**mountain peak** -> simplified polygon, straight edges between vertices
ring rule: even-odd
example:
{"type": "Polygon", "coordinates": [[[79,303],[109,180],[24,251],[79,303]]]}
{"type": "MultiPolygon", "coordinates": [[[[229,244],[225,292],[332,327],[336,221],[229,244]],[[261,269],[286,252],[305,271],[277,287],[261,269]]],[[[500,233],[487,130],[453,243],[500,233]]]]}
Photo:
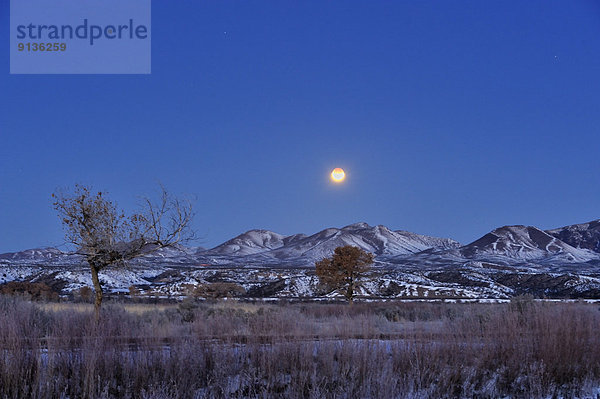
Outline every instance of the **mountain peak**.
{"type": "Polygon", "coordinates": [[[206,251],[210,254],[239,255],[237,256],[250,255],[282,247],[286,236],[268,230],[260,229],[252,229],[208,251],[206,251]]]}
{"type": "Polygon", "coordinates": [[[560,239],[534,226],[516,225],[510,225],[497,228],[475,241],[461,248],[461,252],[464,256],[471,257],[504,256],[515,259],[524,260],[542,259],[558,255],[563,256],[568,261],[584,261],[590,259],[590,253],[573,247],[560,239]]]}
{"type": "Polygon", "coordinates": [[[368,224],[364,222],[356,222],[358,223],[351,224],[346,226],[341,229],[344,230],[348,230],[361,229],[370,228],[372,227],[368,224]]]}

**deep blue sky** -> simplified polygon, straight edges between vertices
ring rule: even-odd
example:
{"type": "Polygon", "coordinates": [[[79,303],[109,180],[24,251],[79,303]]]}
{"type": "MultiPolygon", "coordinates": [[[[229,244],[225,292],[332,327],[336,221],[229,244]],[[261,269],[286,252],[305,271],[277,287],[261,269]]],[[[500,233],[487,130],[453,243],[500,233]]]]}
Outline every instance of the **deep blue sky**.
{"type": "Polygon", "coordinates": [[[599,218],[600,124],[600,4],[595,1],[420,1],[416,2],[340,1],[153,1],[151,76],[9,76],[8,0],[1,3],[0,28],[0,253],[62,243],[62,229],[50,203],[53,190],[80,182],[108,191],[123,208],[132,209],[138,195],[151,193],[159,180],[174,192],[198,195],[196,227],[204,239],[199,245],[212,246],[251,228],[267,228],[284,234],[307,233],[360,221],[470,242],[501,224],[528,224],[549,228],[599,218]],[[346,185],[334,187],[328,181],[328,172],[339,165],[348,171],[346,185]]]}

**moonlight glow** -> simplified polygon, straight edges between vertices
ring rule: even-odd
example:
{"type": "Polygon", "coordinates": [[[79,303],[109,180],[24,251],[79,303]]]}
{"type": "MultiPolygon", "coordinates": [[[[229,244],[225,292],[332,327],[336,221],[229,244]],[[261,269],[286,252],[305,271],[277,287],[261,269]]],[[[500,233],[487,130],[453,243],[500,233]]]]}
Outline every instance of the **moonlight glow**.
{"type": "Polygon", "coordinates": [[[335,168],[331,173],[331,177],[334,182],[342,182],[345,178],[345,173],[343,169],[339,168],[335,168]]]}

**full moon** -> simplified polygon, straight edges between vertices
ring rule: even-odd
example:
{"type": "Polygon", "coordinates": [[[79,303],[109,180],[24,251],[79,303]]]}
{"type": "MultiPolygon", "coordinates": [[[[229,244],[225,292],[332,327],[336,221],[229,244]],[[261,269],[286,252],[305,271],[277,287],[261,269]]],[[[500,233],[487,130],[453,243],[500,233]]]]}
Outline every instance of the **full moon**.
{"type": "Polygon", "coordinates": [[[335,168],[331,173],[331,177],[334,182],[342,182],[345,178],[345,173],[343,169],[341,168],[335,168]]]}

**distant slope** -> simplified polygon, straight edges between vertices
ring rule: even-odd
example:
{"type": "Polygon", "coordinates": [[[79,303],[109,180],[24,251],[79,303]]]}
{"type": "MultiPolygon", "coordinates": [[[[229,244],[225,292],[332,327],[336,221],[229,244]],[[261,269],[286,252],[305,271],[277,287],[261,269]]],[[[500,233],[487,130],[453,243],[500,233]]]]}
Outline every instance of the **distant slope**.
{"type": "Polygon", "coordinates": [[[55,248],[37,248],[17,252],[0,254],[0,259],[15,260],[17,259],[39,261],[55,258],[63,255],[63,252],[55,248]]]}
{"type": "Polygon", "coordinates": [[[17,252],[0,254],[0,261],[22,264],[44,264],[69,263],[78,262],[81,257],[70,255],[55,248],[37,248],[17,252]]]}
{"type": "Polygon", "coordinates": [[[533,226],[514,225],[501,227],[496,229],[473,242],[460,248],[460,253],[467,258],[484,258],[488,256],[502,256],[522,261],[541,260],[548,258],[553,258],[557,261],[576,262],[585,262],[595,258],[595,254],[588,250],[573,247],[552,235],[533,226]]]}
{"type": "Polygon", "coordinates": [[[414,245],[418,247],[420,251],[431,249],[453,249],[458,248],[462,245],[460,243],[452,239],[435,237],[413,233],[406,231],[400,230],[396,230],[395,233],[402,236],[406,237],[406,239],[412,241],[414,245]]]}
{"type": "Polygon", "coordinates": [[[547,233],[576,248],[588,249],[589,250],[600,253],[600,219],[586,223],[571,225],[546,231],[547,233]]]}
{"type": "Polygon", "coordinates": [[[271,250],[282,247],[284,243],[285,236],[266,230],[250,230],[220,245],[205,252],[206,254],[242,256],[255,254],[271,250]]]}

